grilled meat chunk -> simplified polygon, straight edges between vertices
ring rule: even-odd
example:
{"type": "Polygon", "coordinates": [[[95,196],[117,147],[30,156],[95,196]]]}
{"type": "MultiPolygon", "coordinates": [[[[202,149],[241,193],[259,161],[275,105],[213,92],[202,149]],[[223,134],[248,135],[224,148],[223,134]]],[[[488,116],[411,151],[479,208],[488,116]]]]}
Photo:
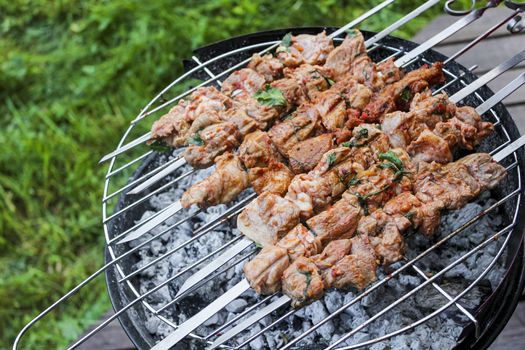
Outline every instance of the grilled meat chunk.
{"type": "Polygon", "coordinates": [[[436,62],[431,67],[423,66],[406,74],[402,79],[392,84],[388,85],[374,96],[368,105],[364,110],[363,115],[364,121],[372,122],[379,121],[384,114],[399,110],[404,111],[408,109],[414,97],[418,92],[422,92],[430,86],[444,82],[445,79],[442,70],[442,62],[436,62]]]}
{"type": "Polygon", "coordinates": [[[153,123],[151,131],[151,142],[154,140],[162,140],[168,144],[169,146],[176,147],[185,145],[186,139],[186,135],[191,125],[191,121],[187,120],[185,112],[187,107],[186,101],[181,100],[180,102],[167,113],[153,123]]]}
{"type": "Polygon", "coordinates": [[[264,76],[260,74],[254,70],[249,68],[244,68],[239,70],[235,71],[226,79],[224,81],[221,87],[221,92],[225,95],[230,97],[241,98],[246,96],[250,97],[262,88],[266,82],[264,76]]]}
{"type": "Polygon", "coordinates": [[[324,271],[323,278],[326,288],[336,288],[345,289],[352,287],[361,290],[371,283],[376,280],[376,275],[375,271],[377,266],[375,252],[367,236],[359,236],[351,239],[351,252],[335,262],[331,267],[324,271]]]}
{"type": "Polygon", "coordinates": [[[279,89],[283,96],[286,101],[286,105],[283,112],[288,112],[296,106],[308,101],[308,98],[299,82],[292,78],[284,78],[272,82],[270,85],[273,88],[279,89]]]}
{"type": "Polygon", "coordinates": [[[315,66],[307,64],[304,64],[295,69],[285,68],[284,72],[285,77],[295,80],[301,88],[304,95],[312,102],[322,91],[329,89],[331,85],[330,72],[325,68],[321,66],[315,66]]]}
{"type": "Polygon", "coordinates": [[[289,266],[289,260],[286,248],[269,245],[264,247],[253,259],[245,264],[243,269],[245,276],[249,282],[251,287],[258,293],[263,295],[272,294],[280,290],[282,277],[285,271],[289,266]]]}
{"type": "Polygon", "coordinates": [[[360,31],[356,30],[348,31],[348,34],[342,43],[328,54],[324,67],[330,69],[334,80],[338,81],[346,75],[351,70],[352,64],[357,57],[366,53],[364,43],[364,39],[360,31]]]}
{"type": "Polygon", "coordinates": [[[190,96],[188,101],[182,100],[166,114],[154,123],[151,130],[151,140],[161,139],[169,145],[175,147],[186,145],[186,137],[190,127],[195,119],[197,119],[200,115],[223,111],[232,106],[231,100],[213,87],[201,87],[194,91],[190,96]]]}
{"type": "Polygon", "coordinates": [[[206,208],[215,205],[228,202],[232,200],[241,192],[248,187],[249,183],[247,174],[244,170],[240,161],[239,157],[227,152],[216,158],[216,169],[211,175],[202,181],[190,187],[183,195],[181,199],[181,204],[184,208],[188,208],[192,205],[195,204],[202,208],[206,208]]]}
{"type": "Polygon", "coordinates": [[[416,140],[412,141],[407,150],[413,158],[414,163],[435,161],[439,163],[448,163],[452,161],[453,157],[448,143],[446,140],[427,129],[424,129],[416,140]]]}
{"type": "Polygon", "coordinates": [[[377,67],[381,73],[385,84],[391,84],[398,81],[402,79],[404,75],[403,71],[395,65],[395,61],[393,57],[387,60],[380,63],[377,67]]]}
{"type": "Polygon", "coordinates": [[[266,54],[262,56],[258,54],[254,54],[251,59],[250,63],[248,64],[248,68],[252,69],[258,73],[263,76],[266,82],[271,82],[278,79],[282,77],[284,65],[276,58],[270,54],[266,54]]]}
{"type": "Polygon", "coordinates": [[[303,257],[298,257],[284,272],[282,278],[282,286],[283,292],[291,298],[293,307],[297,307],[316,300],[320,298],[324,293],[325,286],[316,266],[310,259],[303,257]]]}
{"type": "Polygon", "coordinates": [[[287,166],[280,162],[271,161],[268,167],[256,167],[249,169],[249,178],[252,186],[256,193],[260,194],[266,192],[274,193],[283,197],[286,193],[289,185],[294,175],[287,166]]]}
{"type": "Polygon", "coordinates": [[[323,244],[323,245],[333,240],[352,237],[355,232],[359,218],[362,214],[362,210],[357,201],[349,200],[344,197],[338,201],[330,208],[307,220],[308,227],[313,231],[323,244]]]}
{"type": "Polygon", "coordinates": [[[261,131],[256,131],[247,135],[246,135],[239,149],[239,155],[243,163],[247,168],[264,167],[268,167],[272,161],[280,162],[284,159],[277,150],[269,136],[268,133],[261,131]]]}
{"type": "Polygon", "coordinates": [[[298,224],[277,243],[277,246],[287,249],[289,258],[293,261],[302,256],[309,257],[319,253],[321,251],[322,247],[320,240],[302,224],[298,224]]]}
{"type": "Polygon", "coordinates": [[[377,65],[366,55],[362,55],[357,57],[352,64],[350,75],[360,83],[363,84],[372,90],[377,92],[385,87],[385,82],[383,78],[382,72],[379,70],[377,65]]]}
{"type": "Polygon", "coordinates": [[[291,36],[289,43],[284,41],[276,50],[277,54],[276,56],[286,67],[296,67],[304,63],[311,64],[322,64],[326,61],[327,55],[334,49],[332,39],[326,36],[324,31],[316,35],[303,34],[296,36],[291,36]]]}
{"type": "Polygon", "coordinates": [[[299,218],[300,210],[293,202],[272,193],[262,193],[242,211],[237,220],[237,227],[243,234],[254,241],[263,245],[263,246],[275,244],[284,235],[299,223],[299,218]]]}
{"type": "Polygon", "coordinates": [[[324,134],[311,138],[307,139],[296,144],[288,153],[290,166],[292,170],[295,174],[304,173],[308,172],[316,166],[321,159],[322,155],[334,147],[333,135],[329,133],[328,134],[324,134]]]}
{"type": "Polygon", "coordinates": [[[240,144],[241,136],[235,124],[228,122],[216,123],[205,128],[194,135],[190,135],[188,138],[190,145],[184,152],[184,157],[189,164],[196,168],[205,168],[212,165],[215,157],[225,152],[233,150],[240,144]]]}
{"type": "Polygon", "coordinates": [[[316,133],[318,131],[322,130],[319,115],[315,107],[309,104],[303,104],[287,119],[280,123],[275,125],[269,130],[268,134],[280,153],[288,158],[288,152],[301,141],[316,133]]]}

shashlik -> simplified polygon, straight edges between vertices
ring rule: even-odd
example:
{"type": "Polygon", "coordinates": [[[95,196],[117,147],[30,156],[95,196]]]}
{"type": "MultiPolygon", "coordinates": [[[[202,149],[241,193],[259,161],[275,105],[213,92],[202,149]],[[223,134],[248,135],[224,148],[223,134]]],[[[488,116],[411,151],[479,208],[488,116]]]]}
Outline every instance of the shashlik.
{"type": "MultiPolygon", "coordinates": [[[[264,255],[257,256],[245,265],[244,270],[247,278],[258,293],[272,293],[280,289],[282,284],[283,292],[292,298],[292,304],[296,307],[319,298],[327,288],[353,288],[362,289],[375,280],[375,268],[381,264],[390,264],[402,258],[404,245],[402,233],[410,228],[417,229],[424,234],[431,235],[437,227],[442,210],[459,208],[483,191],[493,188],[506,176],[505,168],[494,162],[489,154],[477,153],[465,157],[455,162],[444,165],[436,163],[422,163],[414,177],[414,192],[403,192],[387,201],[384,206],[366,216],[357,195],[347,192],[338,203],[345,202],[345,213],[353,218],[345,233],[335,236],[348,238],[331,240],[321,253],[320,245],[316,245],[305,254],[288,253],[288,265],[284,255],[280,256],[278,265],[273,265],[274,249],[282,254],[284,249],[278,242],[276,246],[268,245],[263,248],[264,255]],[[254,275],[252,271],[259,271],[259,275],[254,275]],[[316,248],[319,253],[313,256],[316,248]]],[[[311,227],[312,239],[301,245],[306,246],[321,239],[311,227]]],[[[296,234],[290,231],[291,236],[296,234]]]]}

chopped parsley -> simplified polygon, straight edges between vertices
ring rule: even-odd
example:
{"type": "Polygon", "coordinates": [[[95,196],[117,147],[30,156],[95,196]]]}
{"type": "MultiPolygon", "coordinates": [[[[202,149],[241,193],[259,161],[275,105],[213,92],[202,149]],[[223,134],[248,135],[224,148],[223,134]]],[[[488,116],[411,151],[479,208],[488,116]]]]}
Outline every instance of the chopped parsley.
{"type": "Polygon", "coordinates": [[[357,177],[357,174],[354,174],[354,175],[349,181],[347,185],[349,188],[349,186],[353,186],[360,183],[361,181],[362,180],[357,177]]]}
{"type": "Polygon", "coordinates": [[[388,163],[384,163],[380,165],[383,168],[388,168],[394,170],[394,177],[393,182],[399,182],[402,178],[402,177],[408,173],[405,169],[403,163],[395,153],[391,151],[387,151],[389,152],[379,154],[379,160],[388,160],[388,163]]]}
{"type": "Polygon", "coordinates": [[[155,140],[149,144],[149,146],[152,150],[156,152],[163,153],[167,152],[171,150],[171,148],[165,141],[158,139],[155,140]]]}
{"type": "Polygon", "coordinates": [[[354,29],[348,29],[346,32],[348,37],[353,38],[357,36],[358,32],[358,30],[354,29]]]}
{"type": "Polygon", "coordinates": [[[281,45],[288,48],[289,47],[291,46],[292,36],[291,32],[288,32],[283,38],[281,42],[281,45]]]}
{"type": "Polygon", "coordinates": [[[364,145],[368,139],[369,134],[367,128],[361,128],[357,131],[357,135],[356,135],[353,140],[341,143],[342,146],[347,147],[360,147],[364,145]],[[364,142],[358,143],[359,140],[364,140],[364,142]]]}
{"type": "Polygon", "coordinates": [[[337,157],[335,152],[329,154],[327,159],[328,167],[330,168],[336,163],[337,157]]]}
{"type": "Polygon", "coordinates": [[[304,292],[304,298],[306,299],[308,296],[308,290],[310,286],[312,278],[312,273],[308,271],[304,272],[305,271],[298,271],[305,276],[306,280],[306,286],[304,292]]]}
{"type": "Polygon", "coordinates": [[[400,98],[404,103],[408,103],[412,97],[412,94],[409,88],[407,87],[405,87],[402,91],[400,95],[400,98]]]}
{"type": "Polygon", "coordinates": [[[255,242],[256,247],[259,248],[263,248],[263,245],[261,243],[257,242],[255,242]]]}
{"type": "Polygon", "coordinates": [[[201,137],[198,133],[195,133],[195,134],[189,137],[188,140],[188,144],[193,145],[197,145],[199,146],[203,144],[204,143],[201,137]]]}
{"type": "Polygon", "coordinates": [[[256,92],[253,97],[257,100],[259,104],[272,107],[279,106],[286,106],[287,102],[283,95],[282,91],[279,89],[266,84],[266,87],[256,92]]]}
{"type": "Polygon", "coordinates": [[[408,220],[412,222],[412,220],[415,214],[413,213],[415,212],[409,212],[404,215],[408,220]]]}
{"type": "Polygon", "coordinates": [[[370,214],[369,213],[368,200],[372,197],[381,193],[390,188],[390,187],[391,186],[387,185],[386,186],[374,192],[364,195],[363,195],[359,193],[355,193],[355,195],[358,199],[358,201],[360,205],[363,209],[364,213],[365,216],[370,214]]]}

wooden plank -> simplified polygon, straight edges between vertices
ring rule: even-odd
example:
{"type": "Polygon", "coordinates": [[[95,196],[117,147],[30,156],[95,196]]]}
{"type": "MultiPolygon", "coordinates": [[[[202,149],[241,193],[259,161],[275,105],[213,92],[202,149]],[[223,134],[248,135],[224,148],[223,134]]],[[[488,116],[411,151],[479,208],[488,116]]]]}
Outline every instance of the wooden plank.
{"type": "Polygon", "coordinates": [[[489,348],[489,350],[523,350],[525,346],[525,320],[523,316],[525,313],[525,302],[521,302],[516,309],[512,317],[509,321],[505,328],[495,341],[489,348]]]}
{"type": "MultiPolygon", "coordinates": [[[[473,48],[465,53],[456,60],[468,68],[474,65],[479,65],[475,73],[478,74],[488,71],[500,63],[510,58],[524,49],[525,35],[519,34],[521,35],[510,35],[494,39],[487,39],[479,43],[473,48]]],[[[446,56],[450,56],[457,52],[465,46],[465,44],[453,44],[451,45],[440,46],[435,49],[446,56]]],[[[523,61],[515,67],[525,67],[525,62],[523,61]]]]}
{"type": "MultiPolygon", "coordinates": [[[[499,7],[499,8],[487,10],[482,17],[443,42],[444,43],[449,43],[467,42],[478,36],[485,31],[511,14],[511,11],[505,7],[499,7]]],[[[438,33],[460,19],[462,17],[457,17],[444,14],[435,19],[427,26],[420,31],[413,39],[416,43],[421,43],[438,33]]],[[[494,32],[490,37],[496,37],[509,34],[505,24],[494,32]]]]}
{"type": "MultiPolygon", "coordinates": [[[[488,84],[488,85],[494,92],[498,91],[515,78],[520,74],[525,72],[525,67],[521,67],[504,73],[499,77],[488,84]]],[[[506,98],[503,102],[507,105],[516,105],[525,104],[525,86],[522,87],[506,98]]]]}
{"type": "MultiPolygon", "coordinates": [[[[100,350],[129,350],[136,349],[122,328],[118,320],[115,320],[101,330],[97,334],[90,338],[76,349],[81,350],[91,350],[95,349],[100,350]]],[[[86,331],[86,335],[91,330],[115,313],[111,310],[106,314],[103,317],[98,323],[86,331]]]]}
{"type": "Polygon", "coordinates": [[[511,115],[516,123],[520,134],[524,135],[525,133],[525,105],[521,105],[517,106],[512,106],[508,107],[508,110],[511,115]]]}

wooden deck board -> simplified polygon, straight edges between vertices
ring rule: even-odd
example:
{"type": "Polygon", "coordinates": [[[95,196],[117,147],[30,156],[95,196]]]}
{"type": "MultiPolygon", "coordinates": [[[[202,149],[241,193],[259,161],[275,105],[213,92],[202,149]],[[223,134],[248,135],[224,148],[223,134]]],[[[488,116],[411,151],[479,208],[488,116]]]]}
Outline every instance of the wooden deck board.
{"type": "MultiPolygon", "coordinates": [[[[503,26],[495,32],[490,39],[482,43],[472,51],[465,54],[458,61],[468,67],[476,64],[480,67],[476,70],[477,74],[483,73],[523,49],[525,41],[525,33],[516,36],[510,37],[503,26]]],[[[436,50],[448,55],[453,53],[484,31],[511,13],[504,7],[487,11],[483,17],[438,46],[436,50]]],[[[525,302],[521,302],[504,330],[489,350],[520,350],[525,348],[525,302]]],[[[124,332],[118,321],[114,321],[97,335],[79,347],[79,350],[127,350],[134,349],[133,345],[124,332]]],[[[525,88],[523,88],[505,101],[509,111],[514,118],[521,133],[525,135],[525,88]]],[[[456,21],[458,17],[446,16],[440,16],[433,21],[424,29],[415,36],[413,40],[420,43],[424,41],[456,21]]],[[[501,76],[501,78],[490,83],[489,86],[495,91],[502,87],[519,74],[525,71],[525,61],[515,69],[501,76]]],[[[114,312],[110,311],[103,319],[107,319],[114,312]]]]}

